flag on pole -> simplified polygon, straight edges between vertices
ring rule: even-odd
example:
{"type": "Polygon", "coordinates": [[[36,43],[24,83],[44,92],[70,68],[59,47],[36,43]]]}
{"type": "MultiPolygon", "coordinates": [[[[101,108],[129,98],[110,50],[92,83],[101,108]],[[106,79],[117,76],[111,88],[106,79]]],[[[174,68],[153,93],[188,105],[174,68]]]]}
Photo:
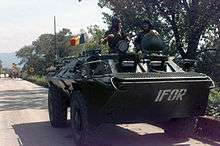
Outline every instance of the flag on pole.
{"type": "Polygon", "coordinates": [[[70,44],[73,46],[75,46],[85,43],[86,39],[85,41],[85,34],[80,34],[82,35],[72,37],[70,40],[70,44]]]}

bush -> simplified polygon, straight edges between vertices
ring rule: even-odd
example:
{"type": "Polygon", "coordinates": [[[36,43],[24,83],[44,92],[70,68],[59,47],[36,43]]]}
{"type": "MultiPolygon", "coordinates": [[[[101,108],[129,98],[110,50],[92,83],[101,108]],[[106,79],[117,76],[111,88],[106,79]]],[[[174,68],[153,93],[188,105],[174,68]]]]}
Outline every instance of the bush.
{"type": "Polygon", "coordinates": [[[208,103],[207,114],[207,115],[212,116],[219,118],[220,118],[220,89],[215,89],[210,92],[208,103]]]}
{"type": "Polygon", "coordinates": [[[23,79],[31,82],[44,87],[48,87],[47,81],[45,77],[44,76],[36,75],[28,75],[27,73],[23,73],[22,78],[23,79]]]}

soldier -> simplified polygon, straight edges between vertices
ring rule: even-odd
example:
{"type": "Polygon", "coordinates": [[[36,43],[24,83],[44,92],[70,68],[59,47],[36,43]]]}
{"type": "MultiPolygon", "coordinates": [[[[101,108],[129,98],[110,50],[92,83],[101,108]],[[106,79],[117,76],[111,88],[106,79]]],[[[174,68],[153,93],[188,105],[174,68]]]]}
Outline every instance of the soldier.
{"type": "Polygon", "coordinates": [[[155,30],[154,30],[152,25],[150,21],[151,20],[145,20],[141,22],[141,29],[137,36],[137,37],[134,42],[135,48],[136,48],[136,52],[138,52],[140,51],[145,54],[153,50],[161,51],[165,48],[164,43],[159,33],[155,30]]]}
{"type": "Polygon", "coordinates": [[[3,68],[2,74],[3,73],[5,79],[6,77],[6,72],[3,68]]]}
{"type": "Polygon", "coordinates": [[[121,40],[129,40],[125,32],[122,31],[122,27],[121,20],[118,18],[117,17],[113,17],[112,21],[112,25],[110,29],[111,30],[109,30],[105,33],[104,38],[100,41],[104,44],[108,43],[109,49],[109,53],[116,53],[118,52],[117,47],[118,42],[121,40]]]}

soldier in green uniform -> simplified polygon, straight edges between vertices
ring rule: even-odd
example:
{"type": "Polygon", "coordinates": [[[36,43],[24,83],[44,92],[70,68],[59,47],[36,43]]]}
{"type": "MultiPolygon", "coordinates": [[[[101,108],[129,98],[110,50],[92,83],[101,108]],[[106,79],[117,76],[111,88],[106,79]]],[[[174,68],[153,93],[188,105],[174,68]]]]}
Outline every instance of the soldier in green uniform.
{"type": "Polygon", "coordinates": [[[141,25],[141,29],[138,34],[134,42],[135,47],[137,52],[141,51],[144,55],[145,54],[151,53],[158,52],[162,51],[165,47],[165,45],[159,33],[155,30],[154,30],[152,25],[150,21],[148,20],[144,20],[141,25]]]}
{"type": "Polygon", "coordinates": [[[109,53],[116,53],[118,52],[117,47],[118,42],[121,40],[129,40],[126,34],[122,29],[122,27],[121,20],[119,18],[115,17],[113,17],[112,22],[111,28],[107,31],[105,33],[104,38],[100,41],[104,44],[108,43],[109,49],[109,53]]]}

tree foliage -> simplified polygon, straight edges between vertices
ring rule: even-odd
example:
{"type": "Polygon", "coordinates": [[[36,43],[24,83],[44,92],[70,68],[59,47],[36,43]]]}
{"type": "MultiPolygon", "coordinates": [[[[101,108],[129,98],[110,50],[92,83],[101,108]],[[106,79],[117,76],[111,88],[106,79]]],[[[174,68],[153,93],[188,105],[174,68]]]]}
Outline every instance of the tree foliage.
{"type": "Polygon", "coordinates": [[[102,53],[106,53],[108,50],[107,51],[107,47],[106,45],[102,45],[100,42],[103,37],[105,33],[105,30],[103,29],[99,29],[101,28],[97,25],[92,25],[94,26],[91,26],[87,28],[88,30],[89,35],[91,35],[92,36],[88,43],[86,44],[86,48],[95,48],[99,47],[102,51],[102,53]]]}
{"type": "Polygon", "coordinates": [[[216,117],[220,118],[220,90],[218,89],[214,90],[212,90],[209,96],[207,111],[206,115],[207,113],[207,115],[216,117]]]}
{"type": "Polygon", "coordinates": [[[0,62],[0,75],[2,72],[2,68],[3,68],[1,59],[0,62]]]}
{"type": "Polygon", "coordinates": [[[85,30],[80,30],[80,34],[73,34],[70,30],[65,28],[61,30],[61,31],[57,33],[56,37],[52,34],[43,34],[38,37],[38,39],[33,41],[31,45],[22,47],[19,51],[16,52],[16,56],[20,58],[21,58],[21,60],[20,64],[24,64],[23,71],[25,71],[30,74],[44,75],[46,72],[46,68],[50,67],[54,62],[57,58],[56,56],[60,57],[61,58],[69,56],[77,56],[83,51],[91,48],[95,48],[98,46],[105,51],[105,46],[101,45],[99,45],[99,41],[103,35],[105,31],[101,29],[96,25],[88,27],[88,35],[85,30]],[[88,41],[84,44],[79,45],[74,47],[70,45],[69,41],[71,37],[80,35],[82,33],[84,33],[88,41]],[[55,38],[56,40],[56,45],[55,42],[55,38]]]}
{"type": "Polygon", "coordinates": [[[44,74],[46,68],[52,65],[56,57],[56,53],[60,55],[60,57],[68,56],[71,51],[71,47],[68,42],[72,34],[71,33],[69,29],[63,29],[58,33],[57,34],[57,47],[55,47],[55,36],[52,34],[43,34],[39,36],[37,40],[33,41],[31,45],[22,47],[19,51],[16,52],[16,56],[20,58],[21,58],[21,60],[20,64],[24,63],[23,71],[24,70],[28,71],[29,73],[30,69],[34,69],[35,74],[44,74]]]}

